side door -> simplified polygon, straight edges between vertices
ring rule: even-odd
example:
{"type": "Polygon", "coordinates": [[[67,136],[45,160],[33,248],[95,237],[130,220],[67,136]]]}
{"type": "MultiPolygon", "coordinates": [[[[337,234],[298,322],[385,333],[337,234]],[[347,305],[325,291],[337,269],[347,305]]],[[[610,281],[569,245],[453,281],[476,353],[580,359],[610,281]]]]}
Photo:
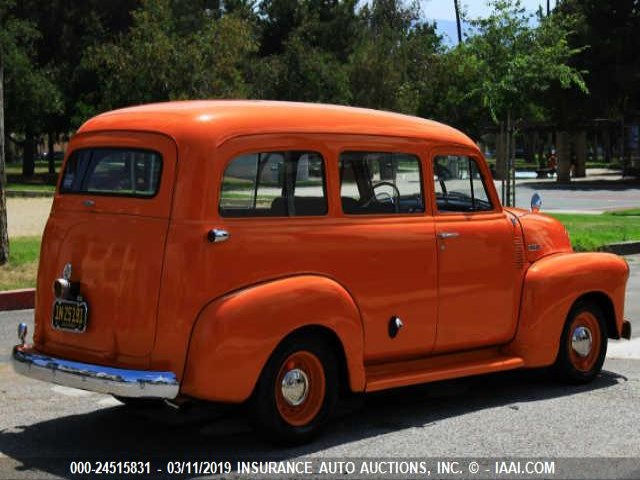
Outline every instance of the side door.
{"type": "Polygon", "coordinates": [[[523,266],[517,243],[520,238],[518,228],[501,208],[486,165],[476,152],[456,149],[439,149],[432,152],[431,159],[433,194],[433,206],[438,256],[438,311],[437,334],[434,354],[501,344],[509,341],[515,333],[520,285],[518,279],[523,266]]]}

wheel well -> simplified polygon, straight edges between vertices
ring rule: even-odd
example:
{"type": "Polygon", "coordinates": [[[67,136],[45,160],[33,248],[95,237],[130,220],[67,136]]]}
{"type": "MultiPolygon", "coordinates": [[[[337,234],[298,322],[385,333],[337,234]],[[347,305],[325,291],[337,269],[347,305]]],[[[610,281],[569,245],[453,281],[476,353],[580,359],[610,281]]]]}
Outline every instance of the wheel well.
{"type": "Polygon", "coordinates": [[[611,299],[605,294],[601,292],[590,292],[579,297],[574,304],[581,303],[591,303],[597,305],[601,310],[604,315],[607,329],[607,334],[608,338],[619,339],[619,333],[617,329],[615,310],[611,299]]]}
{"type": "Polygon", "coordinates": [[[295,337],[303,337],[321,338],[334,352],[338,361],[339,388],[341,394],[345,393],[349,391],[349,377],[345,353],[341,340],[334,331],[326,327],[318,325],[309,325],[297,329],[292,332],[283,339],[278,346],[287,341],[295,337]]]}

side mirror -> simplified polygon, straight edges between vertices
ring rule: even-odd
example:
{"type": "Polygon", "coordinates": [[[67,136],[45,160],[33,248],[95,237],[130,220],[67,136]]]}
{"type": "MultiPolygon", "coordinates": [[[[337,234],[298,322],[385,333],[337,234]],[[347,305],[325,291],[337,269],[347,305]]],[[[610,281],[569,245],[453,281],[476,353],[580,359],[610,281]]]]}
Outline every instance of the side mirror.
{"type": "Polygon", "coordinates": [[[538,213],[540,210],[542,206],[542,198],[537,192],[532,195],[531,200],[531,212],[534,213],[538,213]]]}

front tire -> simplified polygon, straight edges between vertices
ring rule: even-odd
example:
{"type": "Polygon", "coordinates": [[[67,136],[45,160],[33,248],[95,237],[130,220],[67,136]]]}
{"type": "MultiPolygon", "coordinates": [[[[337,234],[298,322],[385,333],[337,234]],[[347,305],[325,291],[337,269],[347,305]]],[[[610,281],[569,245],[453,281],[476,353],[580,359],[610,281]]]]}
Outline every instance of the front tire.
{"type": "Polygon", "coordinates": [[[338,397],[338,374],[335,353],[326,343],[314,338],[305,336],[288,339],[274,352],[263,370],[250,403],[251,414],[254,426],[258,432],[270,441],[287,444],[298,444],[307,442],[319,433],[326,423],[335,407],[338,397]]]}
{"type": "Polygon", "coordinates": [[[601,309],[593,303],[579,302],[571,309],[563,330],[558,355],[553,368],[561,379],[570,383],[581,384],[591,382],[600,372],[605,359],[607,347],[607,333],[606,324],[601,309]]]}

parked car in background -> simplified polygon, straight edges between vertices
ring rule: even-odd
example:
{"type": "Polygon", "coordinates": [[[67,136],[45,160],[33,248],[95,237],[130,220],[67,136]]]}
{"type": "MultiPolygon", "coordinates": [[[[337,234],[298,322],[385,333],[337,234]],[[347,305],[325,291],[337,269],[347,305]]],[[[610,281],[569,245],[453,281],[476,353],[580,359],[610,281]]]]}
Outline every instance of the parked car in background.
{"type": "Polygon", "coordinates": [[[564,226],[540,212],[537,197],[531,211],[501,207],[482,154],[467,136],[443,124],[397,114],[337,106],[253,101],[200,101],[145,105],[102,114],[86,122],[71,141],[43,239],[38,277],[33,344],[27,344],[26,326],[20,326],[21,343],[12,351],[15,370],[28,376],[68,386],[111,394],[127,404],[155,397],[179,406],[192,399],[248,405],[254,426],[272,440],[299,442],[310,440],[328,420],[341,393],[370,392],[426,382],[513,369],[552,366],[558,375],[572,383],[590,382],[601,370],[609,338],[630,337],[630,323],[622,317],[628,266],[619,256],[603,253],[574,253],[564,226]]]}

